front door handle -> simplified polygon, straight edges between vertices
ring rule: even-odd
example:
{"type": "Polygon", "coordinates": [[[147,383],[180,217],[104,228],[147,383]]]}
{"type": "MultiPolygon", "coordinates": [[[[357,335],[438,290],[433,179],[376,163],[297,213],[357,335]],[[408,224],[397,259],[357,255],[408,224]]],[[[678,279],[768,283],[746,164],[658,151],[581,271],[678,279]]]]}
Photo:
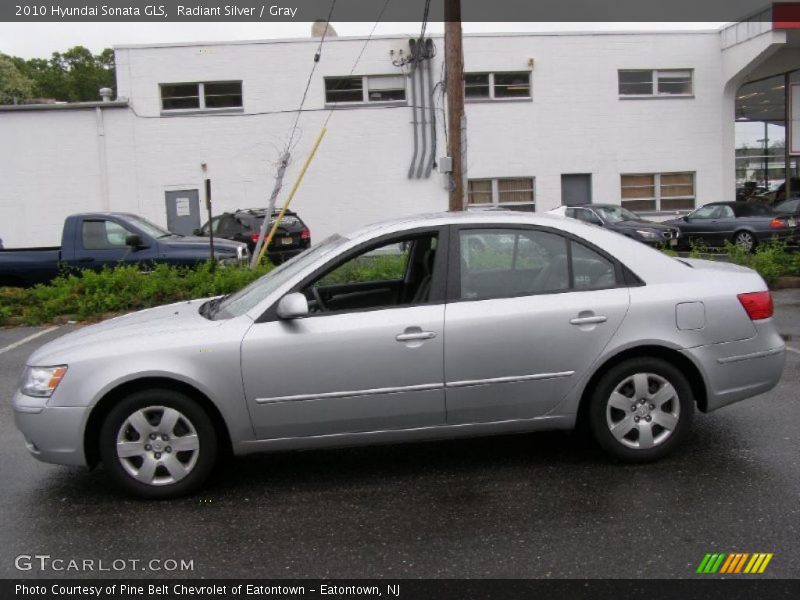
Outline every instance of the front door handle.
{"type": "Polygon", "coordinates": [[[577,317],[570,320],[570,323],[574,325],[581,325],[596,324],[603,323],[607,321],[607,317],[605,316],[597,315],[595,316],[577,317]]]}
{"type": "Polygon", "coordinates": [[[83,263],[94,262],[95,259],[91,257],[83,257],[77,260],[79,262],[83,263]]]}
{"type": "Polygon", "coordinates": [[[399,334],[395,337],[396,341],[401,342],[424,340],[432,339],[436,337],[436,333],[431,331],[418,331],[420,332],[405,333],[399,334]]]}

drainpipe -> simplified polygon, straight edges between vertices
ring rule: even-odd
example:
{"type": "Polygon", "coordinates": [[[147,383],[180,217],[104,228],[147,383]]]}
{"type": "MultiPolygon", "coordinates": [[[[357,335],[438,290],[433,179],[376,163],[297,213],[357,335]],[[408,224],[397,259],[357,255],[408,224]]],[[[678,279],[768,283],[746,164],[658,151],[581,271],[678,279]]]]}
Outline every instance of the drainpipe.
{"type": "Polygon", "coordinates": [[[431,174],[435,158],[434,153],[434,148],[436,137],[435,114],[433,80],[433,41],[429,38],[426,42],[426,53],[428,57],[427,64],[428,86],[430,107],[429,112],[431,139],[431,151],[425,171],[425,177],[428,178],[431,174]]]}
{"type": "Polygon", "coordinates": [[[425,113],[426,104],[425,75],[426,65],[427,61],[424,49],[424,40],[419,40],[418,45],[419,51],[418,55],[419,65],[418,74],[420,95],[420,127],[422,135],[421,146],[421,153],[419,157],[419,164],[416,171],[416,178],[421,178],[426,161],[427,145],[427,123],[425,113]]]}
{"type": "MultiPolygon", "coordinates": [[[[413,178],[418,154],[417,100],[416,85],[416,75],[417,65],[416,60],[412,60],[411,65],[410,81],[412,101],[412,111],[413,115],[412,119],[413,131],[414,149],[412,159],[408,173],[408,178],[413,178]]],[[[411,49],[411,58],[416,59],[415,51],[416,49],[414,40],[409,41],[411,49]]]]}

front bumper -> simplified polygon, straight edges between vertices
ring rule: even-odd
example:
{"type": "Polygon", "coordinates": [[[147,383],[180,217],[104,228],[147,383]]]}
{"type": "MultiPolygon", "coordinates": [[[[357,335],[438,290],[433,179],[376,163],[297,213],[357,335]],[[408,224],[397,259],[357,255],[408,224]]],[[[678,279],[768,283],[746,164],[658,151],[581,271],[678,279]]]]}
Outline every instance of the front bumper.
{"type": "Polygon", "coordinates": [[[683,351],[702,369],[706,385],[707,402],[703,412],[710,412],[722,407],[768,391],[777,385],[783,372],[785,360],[785,344],[769,319],[756,324],[758,332],[755,337],[745,340],[696,347],[683,351]]]}
{"type": "Polygon", "coordinates": [[[89,411],[89,407],[71,407],[47,406],[47,399],[26,396],[17,391],[12,400],[15,424],[22,433],[29,452],[36,458],[44,462],[85,467],[87,463],[83,446],[84,430],[89,411]]]}

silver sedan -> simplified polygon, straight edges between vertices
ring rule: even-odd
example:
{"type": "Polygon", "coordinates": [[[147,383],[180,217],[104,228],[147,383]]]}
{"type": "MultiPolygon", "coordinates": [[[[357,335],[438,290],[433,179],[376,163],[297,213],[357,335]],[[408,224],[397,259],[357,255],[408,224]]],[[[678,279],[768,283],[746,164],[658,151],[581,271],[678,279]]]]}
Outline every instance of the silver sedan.
{"type": "Polygon", "coordinates": [[[769,390],[779,381],[784,364],[785,345],[773,325],[771,296],[760,276],[749,269],[722,263],[672,258],[618,234],[565,218],[497,212],[418,216],[371,226],[346,237],[332,236],[233,295],[144,310],[81,329],[44,346],[32,354],[13,400],[15,419],[30,452],[42,461],[71,465],[103,465],[112,479],[133,494],[153,498],[191,493],[205,481],[220,454],[311,448],[571,428],[585,422],[601,447],[618,460],[639,462],[659,459],[674,450],[687,436],[695,409],[705,413],[769,390]]]}

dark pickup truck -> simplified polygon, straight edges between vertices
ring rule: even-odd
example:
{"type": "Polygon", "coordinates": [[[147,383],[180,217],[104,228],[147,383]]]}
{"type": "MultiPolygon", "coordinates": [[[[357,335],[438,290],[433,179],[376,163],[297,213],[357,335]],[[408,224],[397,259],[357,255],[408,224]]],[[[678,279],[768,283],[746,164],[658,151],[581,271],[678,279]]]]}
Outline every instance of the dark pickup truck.
{"type": "MultiPolygon", "coordinates": [[[[126,213],[84,213],[68,216],[64,224],[61,247],[49,247],[14,249],[0,249],[0,286],[29,286],[50,281],[65,269],[98,269],[119,264],[146,264],[165,263],[175,265],[195,265],[209,259],[209,238],[181,236],[170,232],[137,215],[126,213]]],[[[246,262],[249,254],[246,244],[214,238],[215,259],[224,263],[246,262]]]]}

